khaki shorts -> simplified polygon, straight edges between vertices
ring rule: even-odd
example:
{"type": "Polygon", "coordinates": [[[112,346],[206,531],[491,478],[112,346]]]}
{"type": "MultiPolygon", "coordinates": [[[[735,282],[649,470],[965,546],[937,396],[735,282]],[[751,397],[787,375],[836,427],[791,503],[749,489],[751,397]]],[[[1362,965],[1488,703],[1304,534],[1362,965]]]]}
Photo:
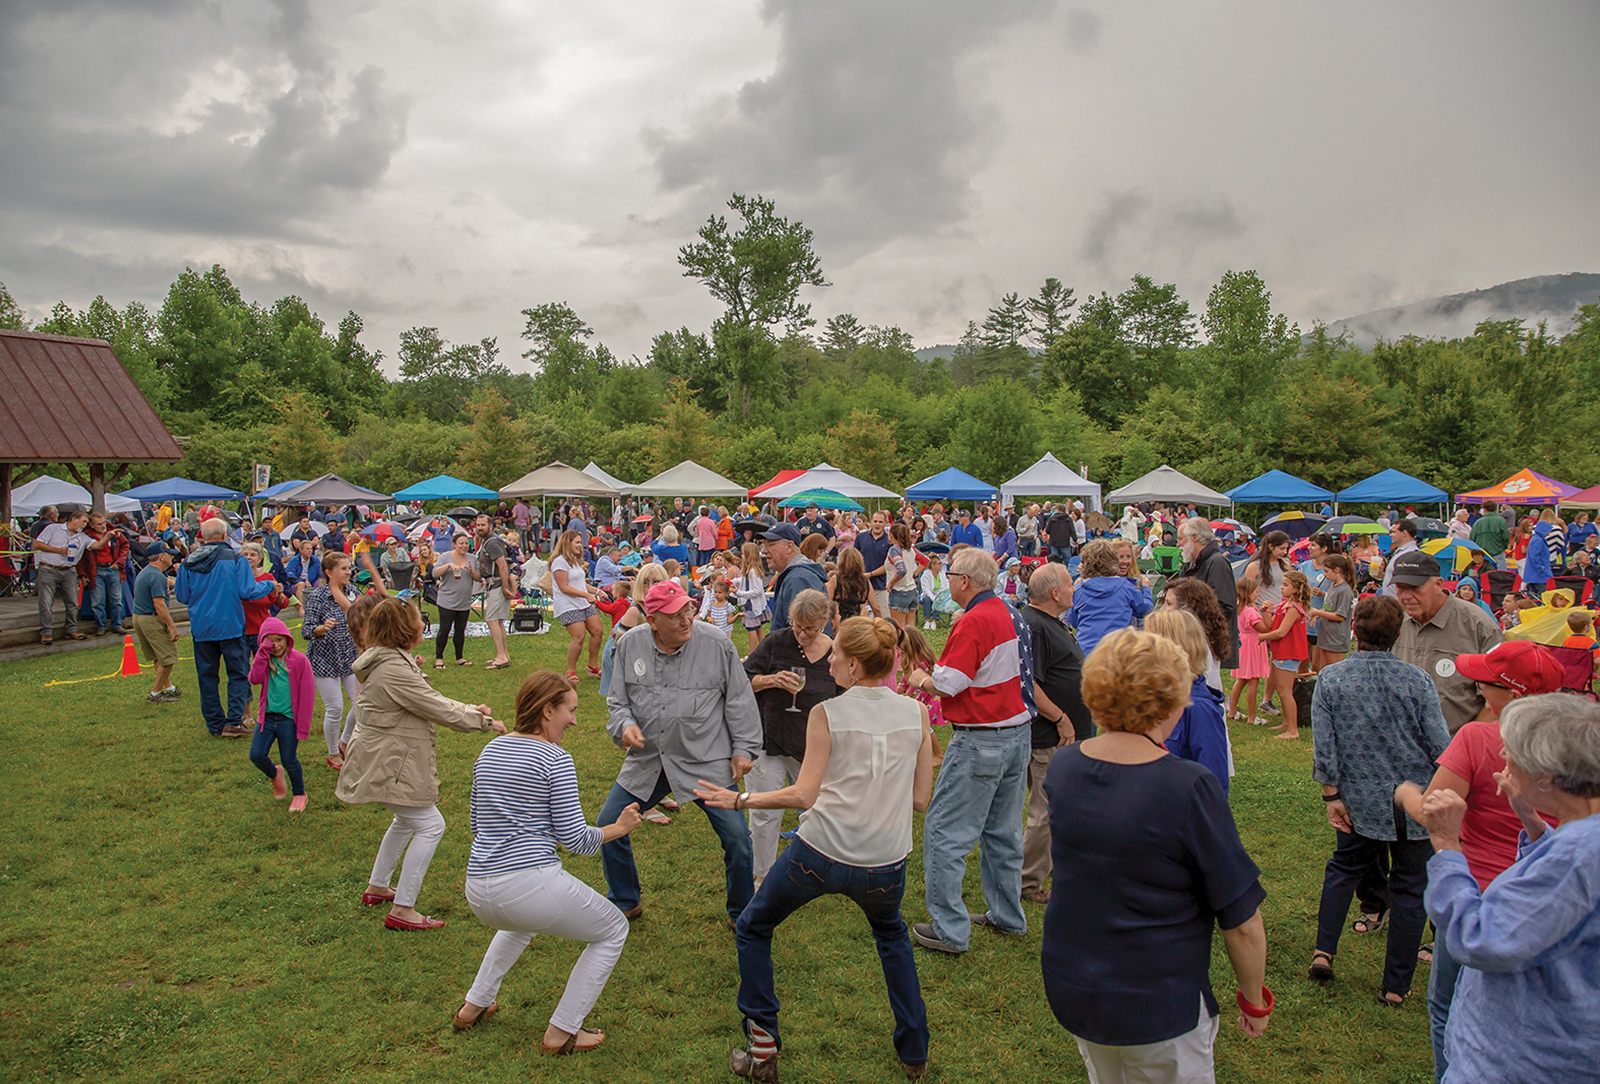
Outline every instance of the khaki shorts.
{"type": "Polygon", "coordinates": [[[161,666],[172,666],[179,660],[177,643],[169,639],[165,625],[157,615],[134,615],[132,618],[133,628],[147,660],[161,666]]]}
{"type": "Polygon", "coordinates": [[[510,617],[510,601],[506,597],[501,587],[497,586],[486,590],[484,604],[484,616],[486,621],[508,621],[510,617]]]}
{"type": "MultiPolygon", "coordinates": [[[[884,619],[888,619],[890,614],[890,593],[885,589],[871,591],[877,608],[877,615],[881,615],[884,619]]],[[[863,615],[872,616],[868,613],[863,615]]]]}

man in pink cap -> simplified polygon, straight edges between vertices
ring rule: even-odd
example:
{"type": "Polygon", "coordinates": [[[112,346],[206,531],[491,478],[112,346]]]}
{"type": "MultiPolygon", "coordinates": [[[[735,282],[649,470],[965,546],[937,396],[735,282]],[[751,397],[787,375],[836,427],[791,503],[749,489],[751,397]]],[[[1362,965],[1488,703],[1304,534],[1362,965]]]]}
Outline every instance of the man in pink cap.
{"type": "MultiPolygon", "coordinates": [[[[1505,641],[1483,653],[1458,655],[1455,660],[1456,672],[1473,681],[1485,705],[1476,718],[1461,727],[1437,762],[1438,768],[1425,791],[1414,784],[1401,784],[1396,799],[1414,819],[1420,814],[1425,793],[1446,789],[1459,794],[1467,804],[1460,835],[1462,852],[1481,891],[1516,860],[1521,823],[1493,776],[1506,767],[1499,725],[1500,714],[1516,699],[1559,691],[1565,671],[1553,651],[1530,641],[1505,641]]],[[[1461,965],[1451,956],[1445,937],[1435,938],[1429,984],[1429,1011],[1437,1079],[1442,1079],[1447,1065],[1444,1049],[1444,1033],[1461,965]]]]}
{"type": "MultiPolygon", "coordinates": [[[[610,736],[628,752],[596,823],[612,824],[628,804],[636,802],[642,812],[653,808],[666,794],[690,795],[703,780],[734,790],[763,746],[763,732],[753,691],[731,641],[707,623],[697,622],[689,596],[674,579],[653,585],[644,601],[646,621],[617,640],[608,699],[610,736]]],[[[730,929],[753,894],[752,845],[746,822],[738,812],[711,808],[699,800],[724,848],[727,916],[730,929]]],[[[642,913],[641,889],[629,839],[625,836],[600,847],[609,898],[630,919],[642,913]]]]}

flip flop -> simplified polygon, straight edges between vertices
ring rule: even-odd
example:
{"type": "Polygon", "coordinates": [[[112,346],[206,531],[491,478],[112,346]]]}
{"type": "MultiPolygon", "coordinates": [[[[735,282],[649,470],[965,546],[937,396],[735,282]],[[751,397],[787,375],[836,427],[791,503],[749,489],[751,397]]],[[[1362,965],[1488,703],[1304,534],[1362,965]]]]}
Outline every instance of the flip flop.
{"type": "Polygon", "coordinates": [[[445,669],[445,664],[443,660],[435,660],[434,670],[441,670],[445,669]]]}

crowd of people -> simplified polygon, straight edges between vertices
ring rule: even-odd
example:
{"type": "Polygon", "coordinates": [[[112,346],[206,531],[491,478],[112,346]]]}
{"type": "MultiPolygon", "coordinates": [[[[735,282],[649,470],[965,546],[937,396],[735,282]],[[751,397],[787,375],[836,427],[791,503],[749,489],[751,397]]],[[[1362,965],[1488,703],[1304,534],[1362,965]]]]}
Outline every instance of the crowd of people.
{"type": "Polygon", "coordinates": [[[784,919],[820,895],[846,895],[864,911],[882,963],[897,1059],[912,1079],[927,1073],[931,1039],[914,949],[960,957],[979,931],[1019,938],[1042,912],[1043,994],[1096,1080],[1209,1080],[1222,1009],[1208,977],[1212,929],[1219,929],[1236,980],[1236,1026],[1258,1038],[1272,1018],[1260,868],[1239,837],[1228,801],[1237,770],[1227,723],[1278,713],[1280,739],[1311,735],[1311,765],[1334,834],[1307,977],[1331,983],[1342,933],[1388,933],[1378,1001],[1404,1005],[1420,960],[1430,960],[1428,1006],[1438,1079],[1576,1079],[1591,1070],[1600,1028],[1580,1007],[1600,992],[1600,821],[1600,706],[1571,685],[1557,649],[1504,635],[1520,613],[1515,590],[1494,608],[1492,572],[1515,565],[1525,594],[1592,567],[1598,536],[1586,516],[1568,528],[1553,509],[1514,527],[1492,507],[1461,511],[1448,530],[1482,554],[1463,574],[1421,549],[1416,521],[1394,512],[1387,552],[1367,553],[1370,536],[1263,534],[1244,556],[1193,508],[1132,507],[1097,530],[1075,504],[842,512],[696,506],[678,498],[670,507],[619,502],[606,521],[583,501],[538,517],[524,501],[467,519],[365,510],[275,509],[259,526],[202,508],[192,523],[46,514],[35,537],[42,628],[62,594],[75,637],[77,577],[98,626],[121,632],[123,583],[131,568],[131,628],[155,669],[150,702],[172,703],[179,632],[168,599],[187,606],[204,722],[214,736],[251,736],[250,761],[294,811],[308,806],[298,743],[308,739],[318,700],[339,800],[383,805],[391,816],[361,898],[394,930],[432,931],[446,924],[418,910],[425,874],[445,830],[434,764],[435,728],[494,734],[475,762],[466,900],[494,935],[453,1026],[470,1029],[498,1012],[497,993],[530,939],[542,933],[586,942],[542,1041],[552,1054],[594,1049],[606,1036],[584,1026],[646,905],[632,837],[692,802],[704,811],[723,853],[725,919],[736,944],[743,1040],[729,1055],[734,1074],[774,1082],[782,1043],[771,945],[784,919]],[[506,630],[514,612],[543,605],[568,634],[565,673],[534,671],[519,686],[512,725],[434,690],[420,648],[435,623],[433,671],[460,664],[467,617],[480,606],[494,642],[493,670],[512,665],[506,630]],[[562,736],[576,721],[580,681],[598,678],[621,768],[591,825],[562,736]],[[925,922],[906,923],[901,911],[920,810],[925,922]],[[557,849],[600,857],[604,895],[563,871],[557,849]],[[962,880],[977,849],[983,907],[968,910],[962,880]],[[782,810],[805,811],[786,847],[782,810]],[[1153,549],[1173,551],[1167,571],[1151,566],[1153,549]]]}

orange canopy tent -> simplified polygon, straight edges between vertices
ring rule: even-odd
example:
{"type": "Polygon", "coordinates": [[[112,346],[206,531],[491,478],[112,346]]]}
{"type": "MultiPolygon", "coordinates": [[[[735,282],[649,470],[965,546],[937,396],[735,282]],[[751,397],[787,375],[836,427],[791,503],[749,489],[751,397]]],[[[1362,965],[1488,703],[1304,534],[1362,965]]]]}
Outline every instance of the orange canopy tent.
{"type": "Polygon", "coordinates": [[[1499,504],[1512,504],[1529,505],[1552,504],[1581,492],[1579,488],[1555,480],[1529,469],[1524,469],[1495,486],[1457,495],[1457,504],[1476,504],[1486,501],[1493,501],[1499,504]]]}

